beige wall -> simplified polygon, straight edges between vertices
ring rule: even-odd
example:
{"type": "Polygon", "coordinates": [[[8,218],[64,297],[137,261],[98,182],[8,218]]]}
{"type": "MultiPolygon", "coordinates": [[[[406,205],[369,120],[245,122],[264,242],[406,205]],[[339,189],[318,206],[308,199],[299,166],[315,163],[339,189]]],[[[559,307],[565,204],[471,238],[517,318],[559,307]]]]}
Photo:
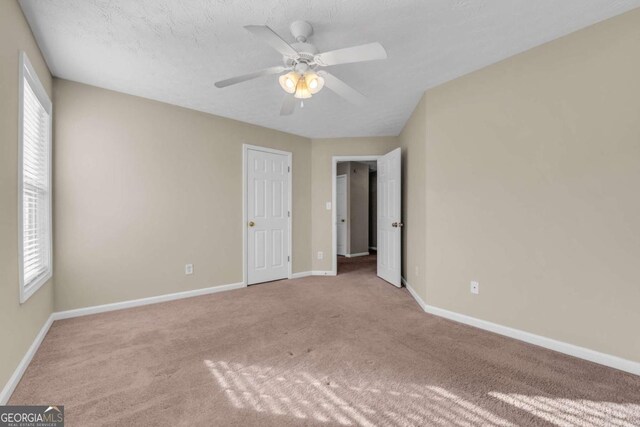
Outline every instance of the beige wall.
{"type": "Polygon", "coordinates": [[[369,165],[358,162],[340,162],[337,166],[337,175],[347,175],[347,216],[349,219],[347,223],[347,254],[359,254],[368,252],[369,242],[369,165]]]}
{"type": "Polygon", "coordinates": [[[149,100],[62,80],[54,79],[56,101],[55,136],[57,141],[55,162],[56,214],[55,266],[56,272],[55,303],[56,311],[233,283],[242,282],[242,144],[246,143],[293,152],[293,272],[310,271],[310,243],[311,143],[308,139],[149,100]],[[184,274],[185,263],[194,263],[194,274],[188,277],[184,274]]]}
{"type": "Polygon", "coordinates": [[[425,220],[425,155],[426,121],[425,99],[423,96],[400,135],[399,139],[402,150],[402,206],[404,226],[402,232],[402,277],[421,295],[425,295],[425,220]]]}
{"type": "Polygon", "coordinates": [[[51,98],[51,76],[16,0],[5,0],[0,2],[0,390],[3,388],[52,311],[53,303],[53,294],[51,280],[42,287],[23,304],[19,304],[18,249],[18,120],[19,98],[19,52],[22,50],[26,52],[41,82],[51,98]]]}
{"type": "MultiPolygon", "coordinates": [[[[349,170],[349,163],[351,162],[339,162],[337,165],[337,175],[347,175],[349,170]]],[[[347,181],[348,179],[348,175],[347,177],[347,181]]]]}
{"type": "Polygon", "coordinates": [[[399,146],[398,137],[365,137],[363,138],[351,138],[317,139],[312,140],[312,185],[311,206],[313,227],[312,234],[312,267],[314,271],[330,271],[332,267],[332,218],[331,211],[326,209],[326,203],[332,201],[332,156],[351,156],[378,155],[386,154],[399,146]],[[322,251],[325,259],[317,260],[317,251],[322,251]]]}
{"type": "Polygon", "coordinates": [[[640,10],[636,10],[568,36],[426,92],[426,287],[420,294],[429,304],[640,362],[640,280],[638,265],[640,246],[640,10]],[[468,283],[476,278],[480,283],[480,295],[470,295],[468,283]]]}

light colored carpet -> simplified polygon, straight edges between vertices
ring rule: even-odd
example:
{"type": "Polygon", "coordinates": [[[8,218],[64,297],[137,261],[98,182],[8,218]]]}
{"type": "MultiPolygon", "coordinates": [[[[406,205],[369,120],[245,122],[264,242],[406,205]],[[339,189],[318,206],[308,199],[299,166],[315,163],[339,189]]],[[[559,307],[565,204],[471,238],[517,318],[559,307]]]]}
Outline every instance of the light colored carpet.
{"type": "Polygon", "coordinates": [[[257,425],[262,426],[313,425],[390,425],[496,425],[626,426],[640,425],[640,378],[423,313],[405,289],[397,289],[375,277],[375,257],[341,261],[341,273],[337,278],[315,277],[257,285],[250,288],[121,311],[55,322],[11,399],[10,404],[64,404],[68,426],[115,425],[257,425]]]}

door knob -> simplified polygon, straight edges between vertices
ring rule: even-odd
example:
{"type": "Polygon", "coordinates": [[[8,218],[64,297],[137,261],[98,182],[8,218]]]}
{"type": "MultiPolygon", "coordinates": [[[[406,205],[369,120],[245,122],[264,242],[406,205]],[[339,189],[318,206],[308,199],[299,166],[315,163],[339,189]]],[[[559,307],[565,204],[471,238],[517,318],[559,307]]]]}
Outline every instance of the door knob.
{"type": "Polygon", "coordinates": [[[397,222],[393,222],[395,223],[392,223],[392,227],[398,227],[398,223],[397,222]]]}
{"type": "Polygon", "coordinates": [[[341,219],[341,222],[345,222],[345,219],[341,219]]]}
{"type": "Polygon", "coordinates": [[[248,227],[254,227],[255,225],[256,224],[252,221],[249,221],[248,225],[250,226],[248,227]]]}
{"type": "Polygon", "coordinates": [[[401,221],[399,224],[398,222],[398,227],[403,227],[404,225],[401,221]]]}

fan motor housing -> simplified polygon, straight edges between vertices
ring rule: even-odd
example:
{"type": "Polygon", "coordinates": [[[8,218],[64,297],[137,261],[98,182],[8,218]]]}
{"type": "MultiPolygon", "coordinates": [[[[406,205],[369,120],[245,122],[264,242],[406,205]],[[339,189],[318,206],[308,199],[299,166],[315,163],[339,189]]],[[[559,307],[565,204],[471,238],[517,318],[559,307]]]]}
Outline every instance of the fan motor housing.
{"type": "Polygon", "coordinates": [[[291,44],[292,47],[299,53],[300,57],[296,60],[287,57],[283,57],[283,61],[285,66],[289,67],[294,66],[298,62],[305,62],[309,63],[313,61],[314,57],[318,52],[317,48],[313,45],[309,43],[304,43],[300,42],[291,44]]]}
{"type": "Polygon", "coordinates": [[[299,57],[295,60],[287,57],[283,57],[284,64],[288,67],[294,67],[299,63],[304,63],[308,64],[314,61],[314,56],[319,52],[313,44],[307,42],[308,38],[313,34],[313,27],[309,22],[301,20],[293,22],[290,26],[291,33],[297,42],[290,45],[299,53],[299,57]]]}

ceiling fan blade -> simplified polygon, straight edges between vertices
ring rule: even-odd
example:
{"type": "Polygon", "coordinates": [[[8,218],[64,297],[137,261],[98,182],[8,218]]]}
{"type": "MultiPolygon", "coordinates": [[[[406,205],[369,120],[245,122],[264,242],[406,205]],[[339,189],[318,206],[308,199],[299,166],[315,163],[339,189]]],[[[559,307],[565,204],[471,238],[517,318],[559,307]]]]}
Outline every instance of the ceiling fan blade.
{"type": "Polygon", "coordinates": [[[333,75],[325,71],[319,71],[318,74],[324,78],[324,85],[334,92],[352,103],[359,106],[363,106],[368,101],[366,97],[333,75]]]}
{"type": "Polygon", "coordinates": [[[282,106],[281,108],[280,115],[283,116],[291,115],[295,109],[296,99],[293,94],[287,94],[283,100],[282,106]]]}
{"type": "Polygon", "coordinates": [[[320,53],[314,57],[314,61],[319,65],[323,66],[327,66],[350,63],[376,60],[387,59],[387,54],[385,48],[379,43],[376,42],[372,43],[356,46],[320,53]]]}
{"type": "Polygon", "coordinates": [[[232,85],[260,77],[269,75],[278,74],[288,69],[283,66],[275,66],[266,69],[243,75],[216,82],[215,86],[219,88],[223,88],[232,85]]]}
{"type": "Polygon", "coordinates": [[[265,26],[250,25],[243,27],[267,43],[284,56],[293,58],[297,58],[299,56],[298,52],[269,27],[265,26]]]}

